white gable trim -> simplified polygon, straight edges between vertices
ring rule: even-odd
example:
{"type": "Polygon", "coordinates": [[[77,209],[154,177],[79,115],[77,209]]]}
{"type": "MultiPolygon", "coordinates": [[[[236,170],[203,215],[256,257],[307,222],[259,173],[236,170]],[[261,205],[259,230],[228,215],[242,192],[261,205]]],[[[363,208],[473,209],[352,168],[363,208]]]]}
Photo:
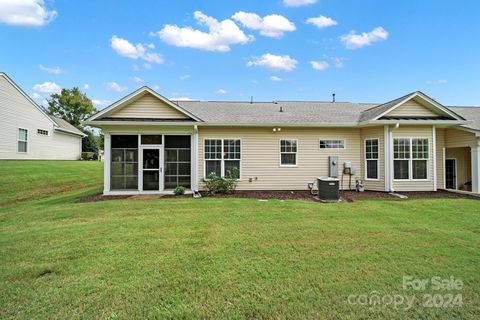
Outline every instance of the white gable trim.
{"type": "Polygon", "coordinates": [[[20,93],[38,110],[53,124],[56,129],[59,125],[47,114],[43,108],[42,108],[32,99],[6,74],[4,72],[0,72],[0,76],[2,76],[20,93]]]}
{"type": "Polygon", "coordinates": [[[465,120],[458,115],[426,95],[418,91],[413,94],[406,97],[398,103],[373,119],[372,118],[373,121],[377,120],[387,114],[404,104],[404,103],[417,97],[418,97],[428,103],[435,108],[446,114],[447,114],[455,119],[460,121],[465,120]]]}
{"type": "Polygon", "coordinates": [[[102,110],[97,113],[84,121],[87,122],[93,121],[106,114],[113,111],[118,108],[124,107],[125,104],[139,96],[147,92],[151,94],[169,106],[175,109],[185,115],[197,121],[203,121],[186,110],[185,110],[168,99],[159,94],[155,91],[146,86],[144,86],[135,91],[102,110]]]}

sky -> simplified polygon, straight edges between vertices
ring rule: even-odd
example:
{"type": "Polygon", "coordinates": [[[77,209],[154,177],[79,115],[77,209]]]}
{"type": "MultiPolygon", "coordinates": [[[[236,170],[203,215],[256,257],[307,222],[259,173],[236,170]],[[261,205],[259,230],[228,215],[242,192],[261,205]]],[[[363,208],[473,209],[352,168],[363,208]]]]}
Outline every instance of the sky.
{"type": "Polygon", "coordinates": [[[63,88],[80,87],[100,110],[145,84],[168,98],[176,99],[249,101],[253,95],[253,101],[294,100],[329,101],[334,91],[338,101],[383,103],[419,89],[444,105],[480,105],[480,1],[412,0],[344,0],[231,0],[168,1],[76,0],[0,0],[0,70],[6,73],[41,105],[50,94],[63,88]]]}

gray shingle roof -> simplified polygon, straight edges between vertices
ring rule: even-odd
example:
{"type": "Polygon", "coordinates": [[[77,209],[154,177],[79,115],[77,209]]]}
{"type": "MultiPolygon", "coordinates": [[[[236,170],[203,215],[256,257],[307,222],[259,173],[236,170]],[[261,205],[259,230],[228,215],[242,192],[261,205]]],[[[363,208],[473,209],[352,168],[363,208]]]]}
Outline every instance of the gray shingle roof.
{"type": "Polygon", "coordinates": [[[466,128],[480,131],[480,106],[476,107],[472,106],[473,107],[465,107],[449,106],[448,108],[454,112],[458,114],[464,118],[468,121],[473,121],[466,124],[462,126],[466,128]]]}
{"type": "Polygon", "coordinates": [[[234,102],[200,101],[173,101],[187,111],[197,116],[205,122],[209,123],[240,124],[339,124],[356,124],[362,112],[378,104],[338,102],[333,103],[329,102],[278,101],[276,102],[234,102]]]}
{"type": "Polygon", "coordinates": [[[83,135],[81,136],[85,135],[84,133],[68,122],[60,118],[50,115],[49,116],[58,126],[60,130],[64,129],[62,130],[68,131],[74,134],[83,135]]]}

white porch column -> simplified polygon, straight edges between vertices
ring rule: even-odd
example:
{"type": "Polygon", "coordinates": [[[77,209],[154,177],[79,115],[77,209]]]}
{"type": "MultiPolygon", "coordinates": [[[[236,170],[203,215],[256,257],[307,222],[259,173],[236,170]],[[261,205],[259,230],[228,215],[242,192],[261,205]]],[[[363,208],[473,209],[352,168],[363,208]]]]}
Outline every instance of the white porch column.
{"type": "Polygon", "coordinates": [[[436,135],[436,127],[434,126],[432,126],[432,137],[433,157],[433,187],[434,191],[437,191],[437,162],[436,135]]]}
{"type": "Polygon", "coordinates": [[[104,189],[103,193],[106,194],[110,191],[110,176],[111,154],[111,137],[110,133],[104,133],[104,162],[103,160],[104,166],[104,189]]]}
{"type": "Polygon", "coordinates": [[[390,149],[389,144],[390,146],[389,132],[389,128],[386,124],[384,127],[384,173],[385,191],[389,192],[391,187],[390,182],[391,184],[390,173],[391,173],[390,166],[390,149]]]}
{"type": "Polygon", "coordinates": [[[398,123],[392,126],[387,126],[389,125],[384,126],[384,160],[385,160],[384,164],[385,168],[384,167],[385,173],[384,172],[385,179],[385,191],[390,192],[394,192],[394,186],[393,182],[394,178],[394,156],[393,135],[393,131],[399,127],[398,123]]]}
{"type": "Polygon", "coordinates": [[[471,166],[472,186],[472,192],[479,193],[480,193],[480,137],[477,137],[477,144],[471,147],[471,166]]]}
{"type": "Polygon", "coordinates": [[[195,124],[192,139],[192,155],[191,159],[192,163],[192,174],[191,178],[192,182],[192,190],[194,191],[198,191],[198,153],[199,155],[198,144],[199,139],[198,132],[198,128],[195,124]]]}

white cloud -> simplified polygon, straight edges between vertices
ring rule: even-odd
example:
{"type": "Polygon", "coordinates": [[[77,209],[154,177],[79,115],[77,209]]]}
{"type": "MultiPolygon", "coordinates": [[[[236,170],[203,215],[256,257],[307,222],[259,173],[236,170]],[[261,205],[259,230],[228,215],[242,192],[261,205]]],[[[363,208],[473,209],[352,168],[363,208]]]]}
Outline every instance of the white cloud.
{"type": "Polygon", "coordinates": [[[47,9],[43,0],[2,0],[0,3],[0,23],[3,23],[11,25],[24,26],[40,27],[47,24],[53,20],[57,15],[57,11],[47,9]]]}
{"type": "Polygon", "coordinates": [[[194,100],[188,97],[171,97],[173,98],[169,98],[169,100],[178,101],[192,101],[194,100]]]}
{"type": "Polygon", "coordinates": [[[261,35],[269,37],[279,38],[283,36],[285,32],[290,32],[296,30],[295,25],[286,18],[280,15],[275,14],[264,16],[263,18],[258,15],[254,13],[249,13],[241,11],[234,14],[232,18],[240,23],[247,28],[255,30],[259,30],[261,35]]]}
{"type": "Polygon", "coordinates": [[[156,84],[152,86],[153,89],[157,91],[161,88],[160,87],[158,84],[156,84]]]}
{"type": "Polygon", "coordinates": [[[361,34],[357,34],[356,31],[352,30],[347,34],[340,37],[340,39],[344,44],[347,49],[355,49],[370,45],[375,42],[386,40],[388,37],[388,33],[383,27],[378,27],[369,32],[365,32],[361,34]]]}
{"type": "Polygon", "coordinates": [[[220,22],[216,19],[208,16],[199,11],[194,11],[194,17],[199,24],[208,27],[208,32],[206,32],[188,27],[179,27],[176,25],[165,25],[160,31],[150,33],[150,35],[157,36],[165,43],[179,47],[186,47],[209,51],[213,51],[226,52],[230,51],[230,45],[237,44],[244,44],[254,39],[253,37],[245,35],[243,31],[230,19],[226,19],[220,22]]]}
{"type": "Polygon", "coordinates": [[[345,58],[341,57],[332,57],[331,60],[332,58],[333,63],[336,68],[342,68],[344,66],[344,62],[345,58]]]}
{"type": "Polygon", "coordinates": [[[283,0],[283,4],[288,7],[297,7],[307,5],[315,4],[318,1],[316,0],[283,0]]]}
{"type": "Polygon", "coordinates": [[[82,88],[85,90],[88,90],[90,87],[90,85],[88,84],[84,84],[82,88]]]}
{"type": "Polygon", "coordinates": [[[58,67],[47,67],[40,64],[39,67],[41,70],[51,74],[56,74],[56,75],[60,74],[64,72],[61,68],[57,66],[58,67]]]}
{"type": "Polygon", "coordinates": [[[95,107],[103,107],[107,106],[111,104],[111,102],[110,100],[98,99],[92,99],[92,103],[93,103],[95,107]]]}
{"type": "Polygon", "coordinates": [[[312,18],[308,18],[306,21],[306,23],[315,25],[317,27],[321,29],[324,28],[336,25],[339,24],[334,19],[321,15],[322,16],[312,18]]]}
{"type": "Polygon", "coordinates": [[[219,89],[214,92],[219,95],[223,95],[227,94],[227,91],[224,89],[219,89]]]}
{"type": "Polygon", "coordinates": [[[324,61],[310,61],[310,63],[313,69],[318,70],[324,70],[328,68],[329,66],[328,62],[324,61]]]}
{"type": "Polygon", "coordinates": [[[283,80],[283,79],[277,76],[272,76],[268,79],[272,80],[270,81],[279,82],[283,80]]]}
{"type": "Polygon", "coordinates": [[[186,74],[184,75],[183,75],[179,77],[181,81],[182,80],[186,80],[191,78],[191,75],[190,74],[186,74]]]}
{"type": "Polygon", "coordinates": [[[260,57],[256,57],[252,60],[247,62],[247,66],[251,67],[252,66],[256,66],[275,71],[290,71],[294,70],[298,62],[298,61],[291,57],[287,55],[279,56],[281,55],[275,55],[268,53],[263,55],[260,57]]]}
{"type": "Polygon", "coordinates": [[[53,82],[43,82],[45,83],[33,85],[35,86],[33,88],[36,92],[40,93],[49,94],[58,93],[61,91],[61,87],[57,84],[53,82]]]}
{"type": "Polygon", "coordinates": [[[139,43],[134,45],[127,40],[121,38],[114,35],[110,40],[111,47],[120,55],[133,59],[142,59],[149,62],[160,64],[164,62],[160,54],[153,52],[148,52],[148,49],[153,49],[155,45],[151,44],[144,45],[139,43]]]}
{"type": "Polygon", "coordinates": [[[128,88],[119,85],[118,83],[114,82],[107,82],[109,83],[105,83],[106,88],[113,91],[119,92],[123,92],[128,88]]]}
{"type": "Polygon", "coordinates": [[[39,99],[42,98],[42,95],[38,94],[40,93],[35,92],[31,94],[31,97],[35,99],[39,99]]]}
{"type": "Polygon", "coordinates": [[[131,79],[132,81],[136,83],[141,83],[145,81],[141,78],[137,76],[133,76],[131,79]]]}
{"type": "Polygon", "coordinates": [[[448,82],[447,80],[441,79],[439,80],[430,80],[426,81],[426,84],[429,85],[438,85],[447,84],[448,82]]]}

